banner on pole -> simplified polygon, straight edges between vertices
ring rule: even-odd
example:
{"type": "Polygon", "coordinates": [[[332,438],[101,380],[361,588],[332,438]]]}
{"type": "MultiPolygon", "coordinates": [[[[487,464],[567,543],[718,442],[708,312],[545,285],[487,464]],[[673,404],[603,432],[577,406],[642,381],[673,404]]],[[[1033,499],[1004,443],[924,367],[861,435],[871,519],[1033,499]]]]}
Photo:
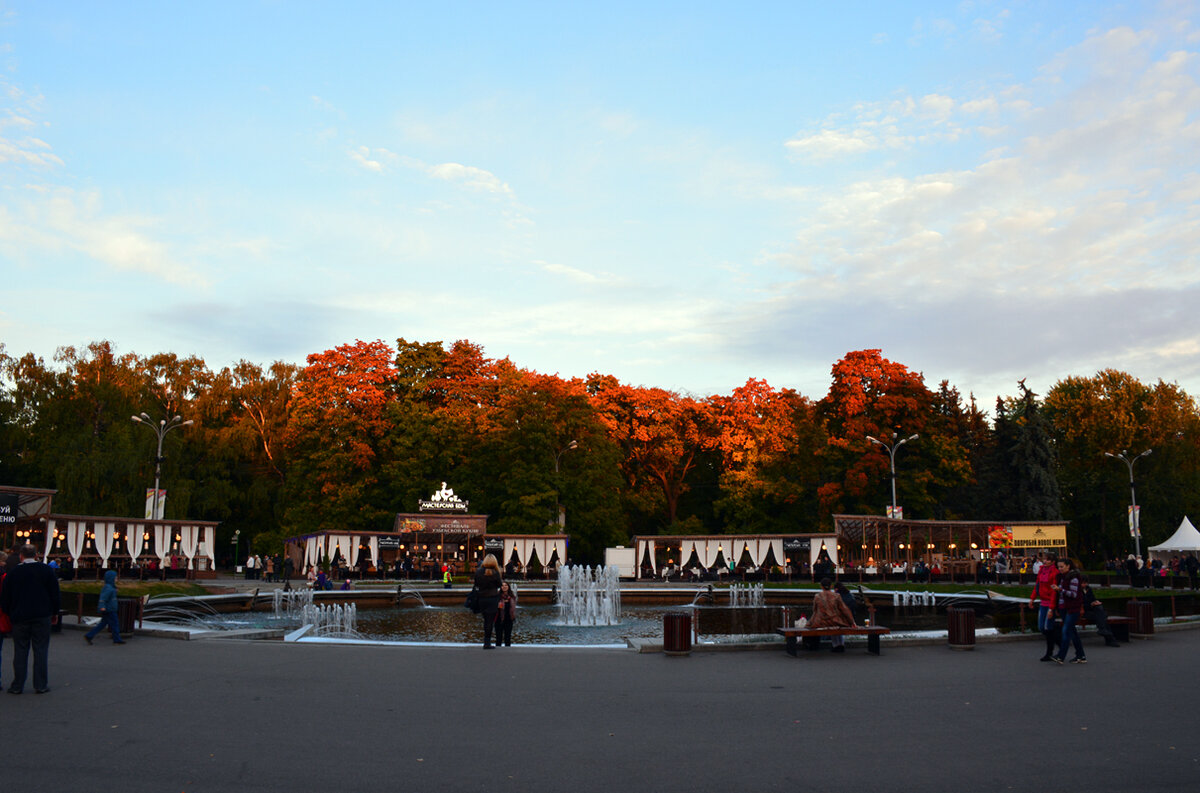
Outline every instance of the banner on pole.
{"type": "Polygon", "coordinates": [[[894,507],[889,505],[887,508],[887,517],[895,519],[903,519],[903,506],[899,505],[894,507]]]}
{"type": "Polygon", "coordinates": [[[145,519],[153,519],[162,520],[164,512],[166,496],[166,489],[161,489],[158,491],[157,514],[153,514],[155,510],[155,490],[152,488],[146,490],[145,515],[145,519]]]}
{"type": "Polygon", "coordinates": [[[1138,506],[1129,506],[1127,510],[1130,533],[1131,537],[1135,537],[1140,538],[1140,505],[1138,506]]]}

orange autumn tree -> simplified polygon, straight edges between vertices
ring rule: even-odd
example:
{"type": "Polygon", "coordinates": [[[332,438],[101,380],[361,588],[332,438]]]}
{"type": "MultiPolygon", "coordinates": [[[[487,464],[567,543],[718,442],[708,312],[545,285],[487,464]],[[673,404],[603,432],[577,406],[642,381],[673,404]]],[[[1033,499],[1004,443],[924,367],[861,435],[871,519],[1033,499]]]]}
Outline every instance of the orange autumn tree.
{"type": "Polygon", "coordinates": [[[637,493],[653,489],[661,496],[666,512],[666,525],[676,524],[680,497],[688,489],[687,476],[697,464],[702,453],[717,447],[713,431],[714,413],[710,403],[658,388],[635,387],[621,384],[612,376],[592,374],[587,381],[592,403],[611,438],[621,448],[623,455],[621,467],[630,492],[637,493]]]}
{"type": "Polygon", "coordinates": [[[766,381],[753,378],[727,396],[714,395],[708,399],[714,410],[714,442],[721,453],[720,495],[714,506],[715,514],[724,519],[726,530],[735,533],[794,531],[801,526],[815,530],[816,476],[813,453],[825,441],[814,418],[812,402],[791,389],[775,390],[766,381]]]}
{"type": "Polygon", "coordinates": [[[288,481],[290,501],[287,513],[288,522],[295,530],[306,531],[324,528],[374,528],[387,523],[388,512],[381,507],[388,502],[380,487],[380,447],[387,430],[387,407],[394,397],[394,351],[384,341],[357,342],[308,356],[306,367],[300,372],[295,385],[286,432],[286,441],[292,464],[288,481]]]}
{"type": "Polygon", "coordinates": [[[819,488],[822,510],[826,514],[845,512],[883,514],[890,501],[890,459],[886,450],[866,439],[870,435],[890,444],[916,433],[920,438],[903,446],[896,454],[898,503],[905,507],[905,517],[934,517],[944,493],[967,482],[971,476],[970,466],[960,440],[947,432],[940,420],[934,394],[925,386],[923,376],[883,357],[879,349],[853,351],[833,365],[831,390],[818,405],[829,440],[820,453],[829,480],[819,488]]]}

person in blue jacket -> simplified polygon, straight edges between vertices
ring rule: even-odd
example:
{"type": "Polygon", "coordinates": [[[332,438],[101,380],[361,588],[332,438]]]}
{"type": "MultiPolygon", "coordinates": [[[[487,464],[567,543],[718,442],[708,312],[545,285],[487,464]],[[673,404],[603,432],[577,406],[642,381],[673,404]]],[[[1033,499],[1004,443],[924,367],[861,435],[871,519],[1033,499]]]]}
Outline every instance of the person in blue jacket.
{"type": "Polygon", "coordinates": [[[117,579],[117,571],[110,570],[105,573],[104,584],[100,594],[98,609],[100,619],[94,627],[83,636],[90,646],[95,635],[107,626],[112,634],[114,644],[121,644],[126,643],[121,639],[118,620],[117,579]]]}

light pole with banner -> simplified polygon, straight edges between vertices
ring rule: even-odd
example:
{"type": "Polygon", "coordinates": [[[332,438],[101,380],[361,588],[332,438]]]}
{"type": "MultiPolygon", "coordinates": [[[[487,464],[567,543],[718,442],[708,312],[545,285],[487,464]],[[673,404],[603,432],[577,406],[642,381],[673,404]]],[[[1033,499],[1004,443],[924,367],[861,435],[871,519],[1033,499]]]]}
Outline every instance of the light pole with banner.
{"type": "Polygon", "coordinates": [[[895,453],[901,446],[910,441],[917,439],[920,435],[915,433],[903,439],[897,440],[898,433],[893,431],[891,445],[872,436],[866,436],[869,441],[882,447],[888,451],[890,460],[891,494],[891,506],[892,514],[888,517],[901,517],[897,506],[896,485],[895,453]]]}
{"type": "Polygon", "coordinates": [[[1148,449],[1130,459],[1126,450],[1122,450],[1120,454],[1105,452],[1105,456],[1120,460],[1126,464],[1128,469],[1131,495],[1131,506],[1129,512],[1130,531],[1135,541],[1135,550],[1136,556],[1140,557],[1140,518],[1139,511],[1136,501],[1135,484],[1133,470],[1135,462],[1152,453],[1153,449],[1148,449]]]}
{"type": "Polygon", "coordinates": [[[157,448],[155,460],[155,479],[151,520],[161,520],[159,505],[161,463],[164,459],[162,453],[163,439],[168,432],[179,427],[193,425],[193,420],[183,421],[179,414],[169,420],[161,419],[156,425],[146,412],[131,417],[133,422],[147,426],[157,435],[157,448]]]}

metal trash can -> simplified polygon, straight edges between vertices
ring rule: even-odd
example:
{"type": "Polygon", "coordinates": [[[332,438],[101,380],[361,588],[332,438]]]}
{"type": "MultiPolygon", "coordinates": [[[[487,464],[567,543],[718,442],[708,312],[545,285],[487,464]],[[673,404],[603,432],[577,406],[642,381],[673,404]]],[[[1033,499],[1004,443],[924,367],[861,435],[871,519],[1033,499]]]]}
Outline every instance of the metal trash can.
{"type": "Polygon", "coordinates": [[[664,614],[663,641],[663,651],[666,656],[683,656],[690,655],[692,644],[692,617],[690,613],[676,612],[664,614]]]}
{"type": "Polygon", "coordinates": [[[975,610],[970,608],[951,607],[946,610],[948,614],[948,639],[950,648],[960,650],[973,650],[976,644],[975,625],[975,610]]]}
{"type": "Polygon", "coordinates": [[[117,618],[119,630],[123,638],[134,635],[137,620],[140,615],[141,605],[141,598],[118,598],[118,611],[117,618]]]}
{"type": "Polygon", "coordinates": [[[1127,603],[1127,616],[1132,620],[1129,631],[1131,637],[1145,639],[1154,637],[1154,625],[1153,604],[1146,600],[1132,600],[1127,603]]]}

